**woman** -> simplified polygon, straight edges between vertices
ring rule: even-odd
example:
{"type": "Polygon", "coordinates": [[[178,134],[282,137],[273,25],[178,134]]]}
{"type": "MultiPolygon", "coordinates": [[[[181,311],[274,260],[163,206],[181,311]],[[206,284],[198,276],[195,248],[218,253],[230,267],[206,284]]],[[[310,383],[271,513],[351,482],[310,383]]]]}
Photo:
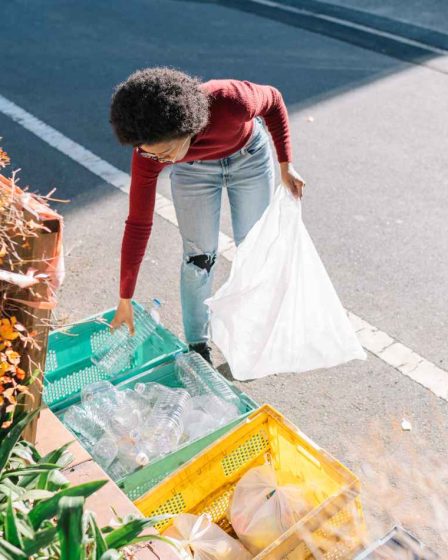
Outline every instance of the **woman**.
{"type": "Polygon", "coordinates": [[[205,82],[178,70],[165,67],[156,67],[137,71],[116,87],[111,102],[110,121],[120,144],[134,146],[132,157],[129,213],[125,225],[121,252],[120,299],[112,325],[113,329],[125,322],[133,334],[134,326],[131,299],[134,293],[138,272],[152,228],[158,174],[168,165],[172,165],[170,174],[172,197],[183,242],[183,259],[181,267],[181,302],[185,337],[190,349],[198,352],[212,364],[208,343],[208,309],[203,300],[211,295],[214,270],[217,253],[222,188],[227,188],[231,208],[232,226],[236,245],[242,242],[248,232],[263,213],[270,201],[274,188],[274,164],[267,133],[262,123],[263,118],[272,137],[280,166],[282,183],[300,198],[305,183],[293,166],[287,110],[280,92],[272,86],[231,79],[216,79],[205,82]]]}

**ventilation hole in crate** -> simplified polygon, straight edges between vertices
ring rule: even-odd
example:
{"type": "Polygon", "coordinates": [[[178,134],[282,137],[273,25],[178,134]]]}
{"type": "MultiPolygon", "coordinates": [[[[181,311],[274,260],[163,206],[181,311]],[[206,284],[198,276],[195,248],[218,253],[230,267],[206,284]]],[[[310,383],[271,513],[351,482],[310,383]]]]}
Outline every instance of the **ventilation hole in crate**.
{"type": "Polygon", "coordinates": [[[108,379],[108,374],[95,366],[89,366],[85,368],[71,373],[65,377],[53,381],[46,384],[44,392],[44,399],[47,405],[50,406],[61,399],[68,398],[79,392],[84,386],[97,381],[108,379]]]}
{"type": "Polygon", "coordinates": [[[360,533],[359,528],[352,515],[349,508],[344,508],[334,515],[317,530],[313,534],[313,544],[319,551],[323,559],[328,560],[343,560],[351,556],[351,552],[356,551],[360,544],[360,533]]]}
{"type": "Polygon", "coordinates": [[[269,448],[269,442],[265,434],[261,431],[248,438],[248,440],[226,456],[221,462],[225,476],[229,476],[246,464],[251,461],[269,448]]]}
{"type": "Polygon", "coordinates": [[[58,365],[57,356],[56,352],[53,350],[48,350],[46,357],[45,367],[45,371],[47,372],[51,372],[57,369],[58,365]]]}
{"type": "Polygon", "coordinates": [[[210,514],[212,521],[218,525],[227,532],[232,531],[231,526],[227,516],[230,500],[233,494],[235,484],[230,487],[227,487],[224,492],[222,492],[214,499],[204,507],[200,505],[195,513],[199,515],[206,513],[210,514]]]}
{"type": "MultiPolygon", "coordinates": [[[[151,517],[165,514],[176,515],[181,513],[185,511],[186,507],[182,494],[178,493],[172,497],[167,500],[162,504],[155,510],[150,513],[148,517],[151,517]]],[[[169,524],[170,520],[165,520],[155,525],[155,528],[160,531],[162,530],[169,524]]]]}
{"type": "Polygon", "coordinates": [[[133,502],[142,496],[152,488],[167,477],[170,474],[167,472],[163,472],[159,476],[150,478],[143,483],[135,487],[127,490],[125,486],[124,490],[126,494],[133,502]]]}
{"type": "Polygon", "coordinates": [[[108,329],[103,329],[93,333],[90,337],[90,343],[92,352],[95,352],[100,349],[103,345],[107,344],[112,335],[108,329]]]}

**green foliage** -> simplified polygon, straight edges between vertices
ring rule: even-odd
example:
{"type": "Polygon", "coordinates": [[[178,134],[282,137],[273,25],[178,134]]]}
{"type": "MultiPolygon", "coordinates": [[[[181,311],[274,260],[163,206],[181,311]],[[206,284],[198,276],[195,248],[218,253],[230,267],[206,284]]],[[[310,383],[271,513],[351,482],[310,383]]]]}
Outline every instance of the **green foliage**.
{"type": "Polygon", "coordinates": [[[9,429],[0,431],[0,558],[7,560],[114,560],[124,558],[121,548],[146,539],[140,536],[143,529],[154,526],[159,518],[118,519],[118,526],[99,528],[93,513],[84,510],[85,499],[101,488],[107,481],[92,481],[72,487],[60,471],[72,461],[67,445],[53,451],[45,456],[41,456],[34,446],[20,439],[21,433],[35,413],[16,415],[16,421],[9,429]]]}

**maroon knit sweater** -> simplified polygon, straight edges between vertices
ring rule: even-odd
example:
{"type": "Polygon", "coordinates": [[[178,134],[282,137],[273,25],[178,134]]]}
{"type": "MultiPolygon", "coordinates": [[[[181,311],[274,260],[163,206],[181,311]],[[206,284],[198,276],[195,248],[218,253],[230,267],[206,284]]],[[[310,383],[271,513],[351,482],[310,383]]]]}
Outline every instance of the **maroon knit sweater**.
{"type": "MultiPolygon", "coordinates": [[[[240,149],[246,144],[252,133],[255,116],[263,117],[274,143],[279,162],[292,162],[292,153],[287,110],[280,91],[273,86],[256,84],[246,80],[242,81],[234,79],[216,79],[200,84],[201,89],[211,96],[210,118],[206,127],[192,139],[188,152],[180,162],[225,158],[240,149]]],[[[120,290],[120,297],[129,299],[133,296],[139,270],[152,228],[158,175],[164,167],[172,163],[163,163],[141,156],[135,148],[132,154],[129,211],[125,224],[121,253],[120,290]]]]}

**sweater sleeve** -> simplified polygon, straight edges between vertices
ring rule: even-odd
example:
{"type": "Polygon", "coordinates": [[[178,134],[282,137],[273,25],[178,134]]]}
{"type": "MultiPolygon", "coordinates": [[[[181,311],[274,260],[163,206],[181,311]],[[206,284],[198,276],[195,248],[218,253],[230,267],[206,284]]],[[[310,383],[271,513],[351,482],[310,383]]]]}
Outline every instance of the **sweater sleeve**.
{"type": "Polygon", "coordinates": [[[125,225],[121,250],[120,289],[120,297],[128,299],[133,296],[141,263],[143,259],[152,228],[156,196],[156,191],[158,175],[165,165],[138,155],[134,148],[132,156],[131,169],[131,179],[129,199],[129,210],[125,225]]]}
{"type": "Polygon", "coordinates": [[[250,120],[257,116],[263,117],[266,123],[268,129],[273,139],[279,162],[292,162],[292,150],[289,126],[287,109],[281,93],[277,88],[269,85],[262,85],[247,81],[232,80],[233,91],[235,95],[243,116],[244,120],[250,120]]]}

